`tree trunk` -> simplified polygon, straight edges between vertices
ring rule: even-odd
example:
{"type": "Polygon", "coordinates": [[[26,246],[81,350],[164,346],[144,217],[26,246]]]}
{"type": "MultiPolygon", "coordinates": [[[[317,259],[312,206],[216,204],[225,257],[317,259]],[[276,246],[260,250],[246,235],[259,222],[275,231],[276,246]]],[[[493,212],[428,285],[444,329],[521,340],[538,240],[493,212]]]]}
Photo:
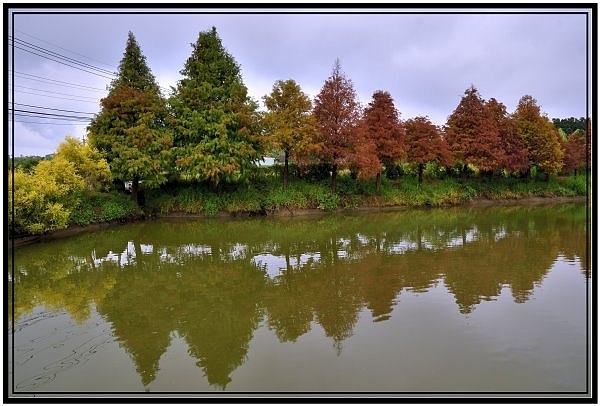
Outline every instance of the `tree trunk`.
{"type": "Polygon", "coordinates": [[[331,183],[331,189],[334,194],[336,191],[337,170],[337,164],[333,164],[332,166],[331,183]]]}
{"type": "Polygon", "coordinates": [[[376,177],[376,191],[379,192],[381,188],[381,171],[378,171],[376,177]]]}
{"type": "Polygon", "coordinates": [[[288,184],[289,169],[288,165],[289,155],[288,157],[288,153],[287,149],[284,153],[284,173],[283,180],[284,188],[287,188],[288,184]]]}
{"type": "Polygon", "coordinates": [[[139,206],[138,196],[139,188],[139,181],[137,178],[132,180],[131,186],[130,191],[131,189],[131,195],[134,202],[139,206]]]}
{"type": "Polygon", "coordinates": [[[423,172],[424,164],[420,163],[418,165],[418,184],[420,185],[422,182],[423,172]]]}

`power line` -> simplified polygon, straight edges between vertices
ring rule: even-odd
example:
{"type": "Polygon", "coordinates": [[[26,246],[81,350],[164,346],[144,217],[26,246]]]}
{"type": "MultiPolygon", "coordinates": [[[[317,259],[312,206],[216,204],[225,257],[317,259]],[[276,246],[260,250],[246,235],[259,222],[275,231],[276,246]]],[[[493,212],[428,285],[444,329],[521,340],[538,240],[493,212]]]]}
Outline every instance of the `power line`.
{"type": "MultiPolygon", "coordinates": [[[[14,72],[15,75],[20,76],[28,76],[34,78],[24,78],[22,79],[38,81],[54,82],[69,86],[74,87],[89,89],[95,90],[106,91],[106,89],[104,89],[93,87],[77,84],[72,83],[44,77],[26,73],[15,71],[14,72]]],[[[13,73],[13,72],[9,71],[9,74],[13,73]]]]}
{"type": "Polygon", "coordinates": [[[13,86],[16,88],[30,90],[41,92],[54,94],[66,96],[77,97],[86,99],[90,99],[94,101],[96,101],[100,98],[96,97],[86,96],[80,95],[70,94],[58,92],[51,90],[32,88],[24,86],[18,85],[13,86]]]}
{"type": "Polygon", "coordinates": [[[112,65],[88,56],[79,53],[71,50],[67,49],[55,44],[22,31],[15,28],[15,32],[16,31],[26,36],[37,40],[53,46],[60,49],[71,53],[102,64],[106,66],[111,67],[111,69],[115,70],[115,69],[112,65]]]}
{"type": "Polygon", "coordinates": [[[14,44],[14,41],[13,43],[13,47],[15,48],[32,54],[49,60],[81,71],[99,76],[108,79],[112,79],[112,78],[102,74],[81,68],[82,67],[75,66],[60,60],[52,58],[48,56],[31,51],[30,49],[24,48],[14,44]]]}
{"type": "Polygon", "coordinates": [[[74,113],[81,114],[85,114],[94,115],[97,113],[85,112],[78,111],[59,109],[51,108],[40,106],[31,105],[27,104],[15,103],[13,104],[16,105],[22,106],[35,108],[49,110],[74,113]]]}
{"type": "Polygon", "coordinates": [[[31,117],[40,116],[44,116],[45,118],[58,117],[62,119],[85,120],[91,120],[91,117],[86,117],[69,115],[50,113],[36,112],[36,111],[16,109],[8,108],[8,111],[13,111],[15,115],[28,115],[31,117]]]}
{"type": "Polygon", "coordinates": [[[32,49],[37,52],[42,52],[40,53],[46,54],[54,58],[58,58],[67,62],[82,66],[87,69],[91,69],[96,70],[101,73],[106,74],[113,76],[116,76],[115,72],[104,69],[69,57],[53,51],[49,50],[48,49],[23,40],[17,37],[13,37],[9,35],[9,40],[12,39],[14,44],[16,43],[27,48],[32,49]]]}
{"type": "Polygon", "coordinates": [[[16,120],[12,120],[8,119],[14,123],[36,124],[44,125],[48,125],[79,126],[87,126],[88,124],[89,123],[83,122],[73,122],[65,123],[49,122],[29,121],[16,120]]]}
{"type": "Polygon", "coordinates": [[[66,100],[73,101],[88,103],[98,103],[98,100],[84,100],[75,98],[71,98],[41,94],[32,92],[23,91],[19,91],[19,94],[27,94],[56,99],[66,100]]]}

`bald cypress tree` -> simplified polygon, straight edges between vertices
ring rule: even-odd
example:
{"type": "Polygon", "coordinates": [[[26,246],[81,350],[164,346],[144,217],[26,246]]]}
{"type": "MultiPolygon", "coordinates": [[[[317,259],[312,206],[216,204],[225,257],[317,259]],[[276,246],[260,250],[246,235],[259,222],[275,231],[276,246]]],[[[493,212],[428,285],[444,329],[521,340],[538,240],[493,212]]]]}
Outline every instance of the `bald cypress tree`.
{"type": "Polygon", "coordinates": [[[423,116],[407,120],[404,124],[406,135],[408,162],[417,165],[418,175],[418,184],[422,183],[424,169],[426,164],[430,162],[435,162],[443,166],[448,167],[453,163],[452,155],[440,129],[430,121],[428,117],[421,117],[423,116]]]}
{"type": "Polygon", "coordinates": [[[551,175],[557,174],[562,168],[563,162],[563,152],[559,133],[549,118],[541,113],[541,109],[538,105],[536,99],[529,95],[526,95],[521,98],[513,115],[517,128],[518,133],[525,144],[527,148],[530,168],[535,166],[539,170],[546,174],[546,180],[551,175]]]}
{"type": "MultiPolygon", "coordinates": [[[[400,121],[398,112],[395,107],[394,102],[389,92],[379,90],[374,93],[371,101],[364,111],[363,115],[359,128],[359,138],[358,143],[363,145],[369,142],[374,142],[375,152],[378,162],[376,172],[376,187],[379,192],[381,185],[381,175],[382,165],[389,168],[404,155],[406,149],[404,133],[404,129],[400,121]]],[[[369,154],[359,154],[364,156],[369,154]]]]}
{"type": "Polygon", "coordinates": [[[351,157],[357,134],[357,128],[361,115],[361,109],[352,81],[346,77],[341,68],[339,60],[336,60],[332,74],[325,82],[320,92],[315,99],[313,112],[318,124],[322,146],[319,154],[322,160],[331,165],[331,189],[335,192],[336,188],[337,170],[348,165],[351,157]]]}
{"type": "Polygon", "coordinates": [[[259,145],[257,137],[257,103],[247,96],[247,89],[243,83],[239,65],[223,46],[214,26],[210,31],[200,32],[196,43],[192,44],[192,53],[180,73],[184,76],[178,83],[169,102],[175,118],[175,162],[177,170],[182,180],[191,181],[209,181],[214,187],[223,181],[229,181],[238,179],[246,167],[259,157],[259,145]]]}
{"type": "Polygon", "coordinates": [[[308,153],[317,148],[316,134],[317,132],[316,121],[311,113],[312,107],[311,101],[307,95],[303,93],[299,85],[292,79],[284,81],[280,80],[276,81],[270,94],[263,97],[264,103],[268,110],[263,117],[263,124],[265,131],[265,140],[268,145],[282,150],[284,154],[284,161],[283,184],[287,188],[289,173],[288,163],[290,156],[296,158],[300,155],[308,153]]]}
{"type": "Polygon", "coordinates": [[[471,86],[465,92],[459,104],[448,118],[445,130],[447,142],[456,160],[463,164],[463,174],[466,174],[466,167],[469,163],[484,172],[491,173],[501,168],[504,157],[500,133],[492,115],[475,87],[471,86]]]}
{"type": "Polygon", "coordinates": [[[125,50],[117,76],[111,83],[107,97],[101,100],[101,110],[88,127],[88,141],[101,152],[109,164],[113,178],[124,182],[131,181],[132,198],[137,202],[139,183],[142,179],[147,187],[154,187],[166,182],[171,166],[171,158],[170,149],[173,143],[171,133],[168,127],[169,115],[166,102],[160,93],[160,89],[133,34],[129,32],[125,50]]]}

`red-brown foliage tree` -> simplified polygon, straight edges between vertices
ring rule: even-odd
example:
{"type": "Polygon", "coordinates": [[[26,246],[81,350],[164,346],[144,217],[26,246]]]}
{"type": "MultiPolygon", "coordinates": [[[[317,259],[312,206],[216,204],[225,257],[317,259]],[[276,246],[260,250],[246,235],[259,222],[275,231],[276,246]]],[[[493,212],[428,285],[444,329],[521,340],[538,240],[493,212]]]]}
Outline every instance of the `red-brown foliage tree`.
{"type": "Polygon", "coordinates": [[[505,106],[500,102],[492,97],[486,104],[488,111],[499,131],[502,147],[504,153],[501,163],[501,168],[510,173],[519,172],[526,173],[528,169],[528,157],[527,148],[525,144],[519,136],[518,129],[516,123],[508,113],[505,106]]]}
{"type": "MultiPolygon", "coordinates": [[[[388,167],[393,164],[396,160],[400,159],[405,152],[404,131],[401,123],[399,119],[399,114],[394,105],[394,102],[389,92],[380,90],[373,93],[372,100],[364,111],[362,119],[359,128],[359,143],[362,144],[372,143],[377,160],[369,159],[371,165],[376,161],[374,170],[377,180],[377,190],[380,190],[382,165],[388,167]]],[[[364,158],[367,151],[358,151],[362,153],[359,156],[364,158]]]]}
{"type": "Polygon", "coordinates": [[[577,130],[568,136],[563,145],[564,152],[563,161],[563,170],[567,172],[573,171],[573,174],[576,175],[578,169],[586,168],[587,164],[587,159],[586,155],[587,151],[586,138],[585,133],[581,132],[581,130],[577,130]]]}
{"type": "Polygon", "coordinates": [[[319,156],[325,162],[331,165],[331,188],[334,192],[336,188],[337,171],[341,167],[348,166],[356,136],[356,128],[361,115],[360,106],[351,80],[347,78],[342,71],[338,60],[336,60],[332,74],[325,82],[320,92],[315,98],[313,111],[319,127],[322,146],[319,156]]]}
{"type": "Polygon", "coordinates": [[[431,162],[436,162],[443,166],[450,167],[453,163],[453,159],[452,154],[446,142],[442,136],[442,131],[426,117],[417,117],[404,122],[404,127],[406,135],[407,153],[407,158],[409,163],[417,164],[418,168],[418,183],[422,183],[423,170],[426,163],[431,162]]]}
{"type": "Polygon", "coordinates": [[[463,173],[466,173],[466,164],[471,164],[481,171],[490,173],[501,168],[504,155],[499,131],[486,106],[484,100],[480,97],[476,88],[472,86],[467,89],[458,106],[449,117],[446,126],[446,140],[457,161],[462,162],[463,166],[463,173]]]}

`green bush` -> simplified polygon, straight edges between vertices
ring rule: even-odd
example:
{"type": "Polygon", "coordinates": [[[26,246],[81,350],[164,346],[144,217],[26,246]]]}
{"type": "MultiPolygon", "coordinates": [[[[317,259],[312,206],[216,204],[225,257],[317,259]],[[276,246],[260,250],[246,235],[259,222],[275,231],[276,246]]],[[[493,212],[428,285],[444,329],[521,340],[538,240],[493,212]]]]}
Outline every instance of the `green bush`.
{"type": "Polygon", "coordinates": [[[221,208],[221,204],[219,200],[218,196],[212,195],[206,197],[203,203],[204,213],[210,216],[214,216],[218,214],[220,212],[221,208]]]}
{"type": "Polygon", "coordinates": [[[317,196],[318,208],[325,211],[332,211],[337,209],[339,202],[339,198],[337,194],[330,192],[320,194],[317,196]]]}
{"type": "Polygon", "coordinates": [[[585,196],[587,192],[586,183],[586,176],[579,175],[574,177],[570,176],[564,180],[564,186],[573,191],[576,195],[585,196]]]}
{"type": "Polygon", "coordinates": [[[80,199],[78,204],[72,212],[70,213],[69,224],[84,226],[91,224],[99,220],[95,212],[95,207],[90,197],[83,195],[80,199]]]}

